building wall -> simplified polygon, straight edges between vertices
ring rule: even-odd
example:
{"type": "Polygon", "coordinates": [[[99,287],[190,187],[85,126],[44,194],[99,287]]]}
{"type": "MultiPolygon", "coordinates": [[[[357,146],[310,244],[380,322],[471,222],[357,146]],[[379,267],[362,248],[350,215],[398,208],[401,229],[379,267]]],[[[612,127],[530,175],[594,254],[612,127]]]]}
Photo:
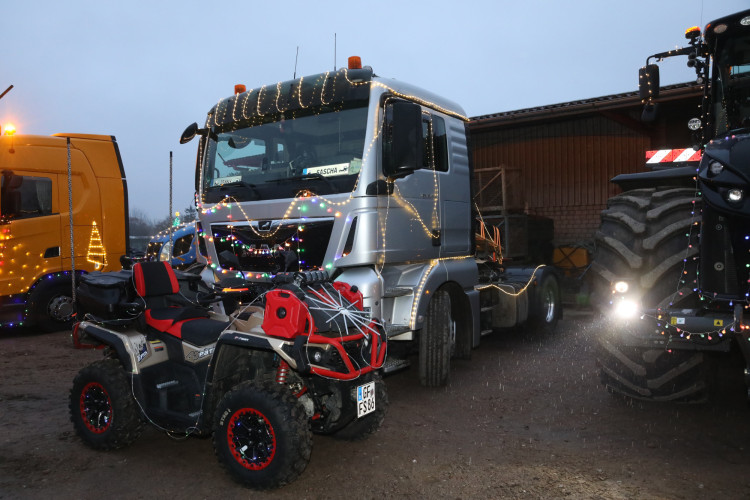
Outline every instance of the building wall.
{"type": "Polygon", "coordinates": [[[468,123],[473,157],[475,200],[482,213],[493,214],[525,213],[549,217],[554,221],[555,245],[585,244],[591,242],[598,227],[600,214],[609,198],[620,192],[620,188],[610,182],[615,175],[646,171],[645,152],[654,149],[681,148],[693,146],[694,139],[686,126],[689,119],[698,116],[701,88],[692,84],[681,84],[662,91],[657,119],[649,124],[641,121],[642,104],[635,93],[618,95],[474,118],[468,123]]]}
{"type": "Polygon", "coordinates": [[[617,187],[608,181],[615,175],[639,171],[643,168],[645,151],[650,147],[650,139],[628,127],[603,116],[585,116],[572,120],[550,122],[507,128],[500,128],[477,131],[472,135],[474,170],[480,173],[475,177],[480,210],[496,213],[499,201],[507,212],[519,212],[550,217],[555,221],[555,244],[579,243],[591,238],[599,223],[599,213],[606,205],[607,199],[616,193],[617,187]],[[501,180],[493,173],[500,167],[506,167],[506,199],[497,196],[501,180]],[[494,177],[497,187],[489,191],[484,185],[494,177]]]}

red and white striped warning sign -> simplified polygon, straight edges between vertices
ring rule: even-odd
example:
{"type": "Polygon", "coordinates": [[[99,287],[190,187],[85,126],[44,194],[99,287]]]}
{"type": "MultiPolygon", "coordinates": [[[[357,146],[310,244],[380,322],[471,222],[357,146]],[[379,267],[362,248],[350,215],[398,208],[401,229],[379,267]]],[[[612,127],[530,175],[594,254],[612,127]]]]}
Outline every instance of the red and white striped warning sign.
{"type": "Polygon", "coordinates": [[[648,151],[646,153],[647,164],[658,163],[700,161],[701,157],[701,151],[690,148],[685,149],[671,149],[648,151]]]}

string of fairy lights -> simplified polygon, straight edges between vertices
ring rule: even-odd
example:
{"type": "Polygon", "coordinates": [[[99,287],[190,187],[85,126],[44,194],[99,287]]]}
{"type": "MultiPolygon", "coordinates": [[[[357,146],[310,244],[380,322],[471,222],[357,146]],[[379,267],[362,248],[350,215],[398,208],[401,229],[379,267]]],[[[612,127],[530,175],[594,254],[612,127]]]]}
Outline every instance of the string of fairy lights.
{"type": "MultiPolygon", "coordinates": [[[[25,305],[23,311],[17,319],[0,323],[0,327],[16,327],[24,325],[31,312],[28,306],[27,296],[33,292],[39,284],[46,280],[63,278],[71,275],[70,271],[54,271],[50,268],[44,268],[44,261],[51,262],[41,253],[32,265],[32,251],[25,249],[24,243],[14,240],[12,232],[13,220],[5,218],[0,226],[0,276],[7,276],[6,284],[9,293],[7,303],[12,304],[25,305]],[[29,283],[25,278],[39,278],[29,283]]],[[[92,221],[90,234],[86,254],[86,262],[90,264],[95,272],[107,267],[107,253],[99,230],[96,221],[92,221]]],[[[76,275],[83,274],[85,270],[77,270],[76,275]]]]}
{"type": "MultiPolygon", "coordinates": [[[[698,183],[698,177],[694,176],[695,188],[690,215],[691,223],[685,236],[687,243],[682,261],[682,267],[676,285],[675,292],[670,295],[666,307],[658,307],[655,315],[643,314],[640,318],[650,317],[655,321],[661,335],[666,336],[669,343],[674,335],[682,339],[691,340],[706,340],[711,341],[723,338],[728,332],[735,332],[737,328],[741,330],[750,329],[749,325],[738,324],[736,318],[727,324],[720,320],[715,320],[715,329],[710,331],[692,332],[676,324],[664,321],[668,318],[676,322],[677,315],[668,315],[668,309],[672,308],[680,299],[685,298],[687,294],[696,294],[699,302],[715,300],[716,294],[706,292],[701,288],[699,254],[693,243],[695,237],[699,238],[700,234],[695,232],[700,230],[703,209],[698,207],[697,201],[702,195],[698,183]],[[690,272],[689,265],[693,262],[695,276],[688,282],[690,272]]],[[[743,309],[750,310],[750,277],[747,284],[743,309]]],[[[750,241],[750,234],[744,236],[744,241],[750,241]]],[[[734,306],[735,301],[730,299],[729,304],[730,308],[734,306]]],[[[745,268],[750,268],[750,264],[745,264],[745,268]]]]}
{"type": "MultiPolygon", "coordinates": [[[[437,172],[433,145],[429,143],[428,160],[433,179],[433,202],[429,222],[425,220],[419,210],[403,196],[394,179],[386,179],[388,192],[392,194],[386,198],[385,210],[378,212],[380,231],[380,250],[378,254],[378,273],[382,273],[386,258],[388,218],[392,201],[408,213],[428,238],[433,239],[440,224],[438,205],[440,186],[440,177],[437,172]]],[[[334,200],[306,189],[297,192],[283,213],[281,220],[285,221],[294,217],[310,215],[310,211],[316,207],[337,218],[342,216],[340,209],[353,200],[361,178],[361,170],[348,197],[343,200],[334,200]]],[[[202,214],[213,214],[221,210],[227,210],[226,219],[237,222],[231,211],[235,206],[241,214],[241,225],[250,229],[255,236],[269,240],[275,238],[284,224],[279,224],[270,230],[261,232],[251,224],[252,219],[241,204],[233,196],[228,196],[210,206],[202,200],[195,199],[197,208],[202,214]]],[[[232,119],[237,120],[237,108],[241,99],[242,119],[249,120],[249,126],[262,122],[264,116],[270,113],[287,113],[289,108],[283,109],[280,103],[282,93],[282,83],[276,83],[275,109],[261,110],[262,99],[267,90],[266,86],[260,88],[254,101],[255,113],[248,114],[248,105],[253,89],[240,96],[235,96],[232,111],[232,119]]],[[[394,98],[406,99],[466,122],[468,118],[447,108],[413,95],[404,94],[381,82],[373,81],[352,81],[345,69],[335,78],[342,74],[350,85],[376,85],[389,93],[385,103],[394,98]]],[[[373,117],[372,135],[364,151],[362,162],[366,163],[383,133],[385,118],[380,112],[373,117]]],[[[433,269],[445,261],[470,258],[470,255],[434,258],[422,274],[415,291],[415,297],[421,297],[433,269]]],[[[321,104],[332,104],[335,95],[330,95],[326,103],[325,94],[327,86],[336,88],[335,82],[329,85],[330,72],[318,77],[321,104]]],[[[259,250],[230,235],[221,238],[221,242],[237,246],[246,252],[272,253],[272,249],[259,250]]],[[[486,285],[480,289],[493,288],[504,294],[514,296],[522,294],[534,281],[539,265],[532,273],[527,282],[517,291],[513,292],[493,284],[486,285]]],[[[297,100],[301,109],[307,109],[313,102],[312,95],[306,105],[303,101],[303,78],[291,93],[292,98],[297,100]]],[[[217,126],[221,123],[219,116],[226,116],[229,100],[222,100],[217,104],[212,123],[217,126]]],[[[410,319],[410,328],[416,328],[417,310],[420,302],[415,300],[412,304],[410,319]]],[[[208,265],[216,272],[224,274],[231,272],[208,260],[208,265]]],[[[201,228],[202,236],[212,242],[217,235],[208,234],[201,228]]],[[[201,168],[199,183],[204,186],[203,172],[201,168]]],[[[325,263],[323,267],[328,270],[332,267],[332,263],[325,263]]],[[[259,273],[256,277],[268,277],[268,273],[259,273]]],[[[287,241],[278,246],[288,247],[291,243],[287,241]]],[[[304,224],[299,224],[298,231],[304,231],[304,224]]],[[[199,152],[199,158],[203,158],[203,148],[199,152]]],[[[296,237],[296,244],[300,243],[302,238],[296,237]]],[[[243,276],[238,270],[237,276],[243,276]]]]}

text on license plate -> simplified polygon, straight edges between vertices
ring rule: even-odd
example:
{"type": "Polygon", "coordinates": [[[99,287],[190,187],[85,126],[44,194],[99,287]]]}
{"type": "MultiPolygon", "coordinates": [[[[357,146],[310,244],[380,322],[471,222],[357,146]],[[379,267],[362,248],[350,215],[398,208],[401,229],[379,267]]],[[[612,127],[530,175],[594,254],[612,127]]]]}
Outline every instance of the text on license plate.
{"type": "Polygon", "coordinates": [[[375,382],[370,382],[368,383],[357,387],[357,417],[359,418],[374,411],[376,406],[375,395],[375,382]]]}

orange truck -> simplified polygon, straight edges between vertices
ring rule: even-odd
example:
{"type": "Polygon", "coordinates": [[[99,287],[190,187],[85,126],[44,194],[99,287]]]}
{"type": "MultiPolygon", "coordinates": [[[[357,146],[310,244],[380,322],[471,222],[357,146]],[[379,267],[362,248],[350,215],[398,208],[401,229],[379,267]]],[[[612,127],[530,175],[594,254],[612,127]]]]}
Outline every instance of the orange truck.
{"type": "Polygon", "coordinates": [[[12,127],[6,127],[0,141],[0,327],[33,326],[46,331],[62,330],[69,326],[75,314],[72,297],[72,277],[90,272],[120,269],[119,257],[127,253],[128,233],[127,184],[118,146],[114,136],[83,134],[55,134],[51,136],[17,135],[12,127]],[[70,227],[71,206],[73,231],[70,227]],[[71,240],[74,251],[71,256],[71,240]]]}

